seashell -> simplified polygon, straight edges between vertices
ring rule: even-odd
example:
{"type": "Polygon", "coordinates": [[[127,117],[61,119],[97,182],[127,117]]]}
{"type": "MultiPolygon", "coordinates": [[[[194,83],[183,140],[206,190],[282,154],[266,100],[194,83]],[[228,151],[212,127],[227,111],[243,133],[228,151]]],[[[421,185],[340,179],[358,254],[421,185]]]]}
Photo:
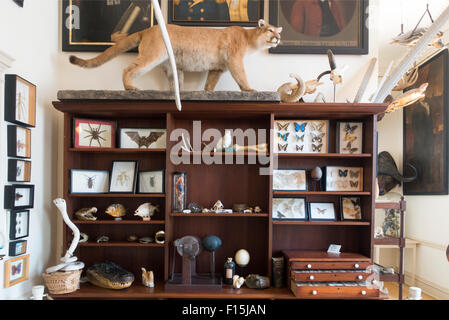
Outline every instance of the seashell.
{"type": "Polygon", "coordinates": [[[150,237],[141,237],[143,238],[139,238],[139,243],[146,244],[154,242],[154,238],[150,237]]]}
{"type": "Polygon", "coordinates": [[[239,277],[238,275],[234,275],[233,278],[233,287],[236,289],[240,289],[243,284],[244,284],[245,280],[243,277],[239,277]]]}
{"type": "Polygon", "coordinates": [[[75,212],[75,216],[80,220],[87,221],[93,221],[97,220],[97,217],[96,217],[92,214],[97,212],[97,208],[95,207],[91,207],[93,208],[82,208],[75,212]]]}
{"type": "Polygon", "coordinates": [[[159,212],[159,205],[154,206],[150,203],[145,203],[141,205],[140,205],[135,212],[134,216],[140,216],[145,221],[149,221],[151,220],[151,216],[153,216],[155,212],[159,212]]]}
{"type": "Polygon", "coordinates": [[[105,212],[111,216],[115,218],[115,220],[123,220],[120,218],[126,215],[126,209],[123,205],[119,204],[112,204],[107,208],[105,212]]]}
{"type": "Polygon", "coordinates": [[[182,211],[183,213],[188,214],[192,213],[192,211],[188,209],[186,209],[182,211]]]}
{"type": "Polygon", "coordinates": [[[96,241],[98,243],[107,242],[109,241],[109,237],[107,236],[101,236],[97,238],[96,241]]]}
{"type": "Polygon", "coordinates": [[[128,235],[127,241],[132,242],[133,242],[137,241],[138,237],[134,235],[130,235],[129,237],[128,235]]]}

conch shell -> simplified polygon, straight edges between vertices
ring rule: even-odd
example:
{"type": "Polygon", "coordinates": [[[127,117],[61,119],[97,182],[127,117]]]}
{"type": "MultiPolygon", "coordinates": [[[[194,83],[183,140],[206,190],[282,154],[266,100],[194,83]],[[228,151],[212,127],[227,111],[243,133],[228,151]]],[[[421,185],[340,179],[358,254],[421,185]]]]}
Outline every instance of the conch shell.
{"type": "Polygon", "coordinates": [[[427,83],[423,83],[419,88],[410,90],[405,93],[398,98],[389,105],[386,111],[386,113],[390,113],[402,108],[404,108],[420,100],[425,98],[425,93],[429,84],[427,83]]]}
{"type": "Polygon", "coordinates": [[[116,219],[117,220],[121,220],[121,216],[122,217],[126,215],[126,209],[123,205],[119,204],[112,204],[107,208],[105,212],[116,219]]]}
{"type": "Polygon", "coordinates": [[[291,103],[298,102],[303,96],[308,94],[312,94],[316,92],[318,86],[322,85],[323,83],[316,80],[312,80],[305,82],[301,77],[297,75],[292,73],[289,77],[296,79],[297,83],[296,84],[292,83],[286,83],[281,86],[277,91],[281,94],[281,101],[291,103]]]}

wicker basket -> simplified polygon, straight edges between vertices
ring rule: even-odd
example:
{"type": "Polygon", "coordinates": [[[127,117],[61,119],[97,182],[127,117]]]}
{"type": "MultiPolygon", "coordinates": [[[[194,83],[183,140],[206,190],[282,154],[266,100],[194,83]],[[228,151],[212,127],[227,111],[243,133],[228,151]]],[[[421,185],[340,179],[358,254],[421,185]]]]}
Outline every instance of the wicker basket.
{"type": "Polygon", "coordinates": [[[78,271],[62,272],[57,272],[49,274],[45,273],[42,274],[45,284],[51,294],[64,294],[73,292],[79,289],[80,277],[83,270],[76,270],[78,271]]]}

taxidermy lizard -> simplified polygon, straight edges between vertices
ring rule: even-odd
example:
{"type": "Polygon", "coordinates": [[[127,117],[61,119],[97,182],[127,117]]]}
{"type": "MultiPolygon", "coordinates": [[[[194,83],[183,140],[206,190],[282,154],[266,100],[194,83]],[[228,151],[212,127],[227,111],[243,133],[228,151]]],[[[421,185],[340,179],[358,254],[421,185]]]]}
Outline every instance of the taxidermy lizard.
{"type": "MultiPolygon", "coordinates": [[[[220,29],[178,26],[170,24],[166,26],[172,44],[175,57],[179,82],[183,84],[183,72],[208,72],[205,90],[210,91],[214,90],[221,76],[228,69],[242,91],[254,91],[248,83],[244,67],[244,58],[247,53],[275,47],[280,43],[282,29],[268,24],[263,20],[259,20],[257,28],[246,29],[236,26],[220,29]]],[[[95,58],[87,60],[81,59],[75,56],[70,57],[70,63],[86,68],[94,68],[102,65],[122,53],[139,46],[139,54],[132,64],[123,71],[123,82],[125,90],[138,90],[133,84],[134,78],[138,75],[151,70],[160,64],[167,76],[172,90],[174,77],[169,63],[169,59],[158,24],[148,29],[133,34],[129,36],[121,35],[115,35],[116,44],[106,50],[95,58]]]]}

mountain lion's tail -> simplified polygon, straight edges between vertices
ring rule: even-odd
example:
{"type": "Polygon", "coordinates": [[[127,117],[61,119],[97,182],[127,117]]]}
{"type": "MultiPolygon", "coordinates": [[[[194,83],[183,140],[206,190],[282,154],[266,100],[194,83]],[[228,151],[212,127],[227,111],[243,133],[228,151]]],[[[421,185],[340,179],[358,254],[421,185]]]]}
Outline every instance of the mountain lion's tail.
{"type": "Polygon", "coordinates": [[[81,67],[88,68],[95,68],[102,65],[116,57],[122,53],[127,52],[127,51],[136,47],[140,44],[143,35],[143,31],[140,31],[122,39],[116,42],[116,44],[112,46],[96,57],[88,60],[81,59],[75,56],[70,56],[69,60],[72,64],[77,65],[81,67]]]}

